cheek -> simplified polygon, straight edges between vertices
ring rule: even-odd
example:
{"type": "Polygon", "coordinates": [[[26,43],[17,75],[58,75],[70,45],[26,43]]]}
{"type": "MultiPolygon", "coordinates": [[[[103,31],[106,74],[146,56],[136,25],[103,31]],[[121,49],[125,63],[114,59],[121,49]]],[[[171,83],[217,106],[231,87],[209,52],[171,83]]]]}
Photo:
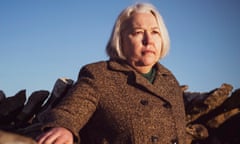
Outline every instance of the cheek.
{"type": "Polygon", "coordinates": [[[156,49],[159,53],[159,56],[162,48],[162,40],[158,38],[156,39],[155,40],[155,45],[156,49]]]}
{"type": "Polygon", "coordinates": [[[131,52],[131,45],[127,39],[125,39],[127,38],[123,39],[122,44],[122,51],[124,56],[127,57],[128,57],[131,52]]]}
{"type": "Polygon", "coordinates": [[[130,56],[134,53],[136,45],[136,43],[131,39],[127,37],[125,37],[122,42],[122,45],[123,53],[126,57],[130,56]]]}
{"type": "Polygon", "coordinates": [[[126,58],[129,58],[133,56],[135,52],[134,51],[133,47],[130,45],[126,46],[123,48],[123,53],[126,58]]]}
{"type": "Polygon", "coordinates": [[[159,51],[160,53],[162,46],[162,44],[158,42],[157,44],[156,42],[156,46],[155,44],[157,51],[159,51]]]}

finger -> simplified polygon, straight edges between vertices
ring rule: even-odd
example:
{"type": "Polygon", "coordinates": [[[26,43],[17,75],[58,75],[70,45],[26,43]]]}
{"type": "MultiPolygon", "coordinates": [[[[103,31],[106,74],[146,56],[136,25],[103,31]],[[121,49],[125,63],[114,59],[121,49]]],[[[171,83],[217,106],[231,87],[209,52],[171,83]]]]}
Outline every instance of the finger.
{"type": "Polygon", "coordinates": [[[58,136],[61,136],[57,133],[53,133],[51,134],[47,137],[44,139],[43,144],[55,144],[58,139],[59,138],[61,138],[58,136]]]}
{"type": "Polygon", "coordinates": [[[54,142],[54,144],[72,144],[74,143],[70,140],[66,138],[62,137],[58,137],[54,142]]]}
{"type": "Polygon", "coordinates": [[[59,136],[56,140],[54,144],[73,144],[73,136],[66,133],[67,134],[63,134],[59,136]]]}
{"type": "Polygon", "coordinates": [[[56,142],[57,137],[58,139],[59,134],[52,131],[51,131],[47,132],[47,133],[43,135],[43,138],[42,136],[38,142],[38,144],[53,144],[54,142],[55,140],[56,142]]]}
{"type": "Polygon", "coordinates": [[[45,139],[51,135],[51,134],[50,130],[49,132],[44,133],[38,136],[36,139],[38,143],[39,144],[44,144],[43,141],[44,143],[45,139]]]}

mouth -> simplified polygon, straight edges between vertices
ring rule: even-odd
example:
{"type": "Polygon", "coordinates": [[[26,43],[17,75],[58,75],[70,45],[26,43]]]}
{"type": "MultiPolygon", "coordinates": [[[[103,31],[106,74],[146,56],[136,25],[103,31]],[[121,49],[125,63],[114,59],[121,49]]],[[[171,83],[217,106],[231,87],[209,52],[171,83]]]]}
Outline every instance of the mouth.
{"type": "Polygon", "coordinates": [[[151,54],[155,54],[155,51],[151,50],[143,50],[142,53],[142,55],[151,54]]]}

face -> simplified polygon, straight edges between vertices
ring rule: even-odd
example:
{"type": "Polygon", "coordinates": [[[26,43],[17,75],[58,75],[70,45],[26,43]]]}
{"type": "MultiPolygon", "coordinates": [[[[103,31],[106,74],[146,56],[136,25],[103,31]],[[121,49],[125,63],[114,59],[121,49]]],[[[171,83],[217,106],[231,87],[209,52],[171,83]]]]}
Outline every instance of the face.
{"type": "Polygon", "coordinates": [[[161,34],[156,19],[152,14],[148,13],[136,13],[131,16],[127,23],[127,27],[122,33],[122,47],[123,53],[130,65],[131,65],[135,68],[140,69],[145,68],[148,70],[150,70],[154,64],[158,61],[160,57],[161,47],[161,34]]]}

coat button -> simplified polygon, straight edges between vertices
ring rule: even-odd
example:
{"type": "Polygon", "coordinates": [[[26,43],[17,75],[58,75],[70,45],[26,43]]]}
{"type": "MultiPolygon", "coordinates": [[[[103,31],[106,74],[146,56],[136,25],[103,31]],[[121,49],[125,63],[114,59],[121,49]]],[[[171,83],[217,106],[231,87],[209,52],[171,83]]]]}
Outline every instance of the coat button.
{"type": "Polygon", "coordinates": [[[142,100],[139,102],[143,105],[148,105],[148,100],[142,100]]]}
{"type": "Polygon", "coordinates": [[[178,142],[179,144],[178,139],[173,139],[172,141],[171,139],[171,144],[178,144],[178,142]]]}
{"type": "Polygon", "coordinates": [[[154,143],[158,142],[158,137],[156,136],[151,136],[151,140],[153,144],[154,143]]]}
{"type": "Polygon", "coordinates": [[[168,109],[172,108],[172,105],[168,102],[167,102],[163,104],[164,107],[168,109]]]}

